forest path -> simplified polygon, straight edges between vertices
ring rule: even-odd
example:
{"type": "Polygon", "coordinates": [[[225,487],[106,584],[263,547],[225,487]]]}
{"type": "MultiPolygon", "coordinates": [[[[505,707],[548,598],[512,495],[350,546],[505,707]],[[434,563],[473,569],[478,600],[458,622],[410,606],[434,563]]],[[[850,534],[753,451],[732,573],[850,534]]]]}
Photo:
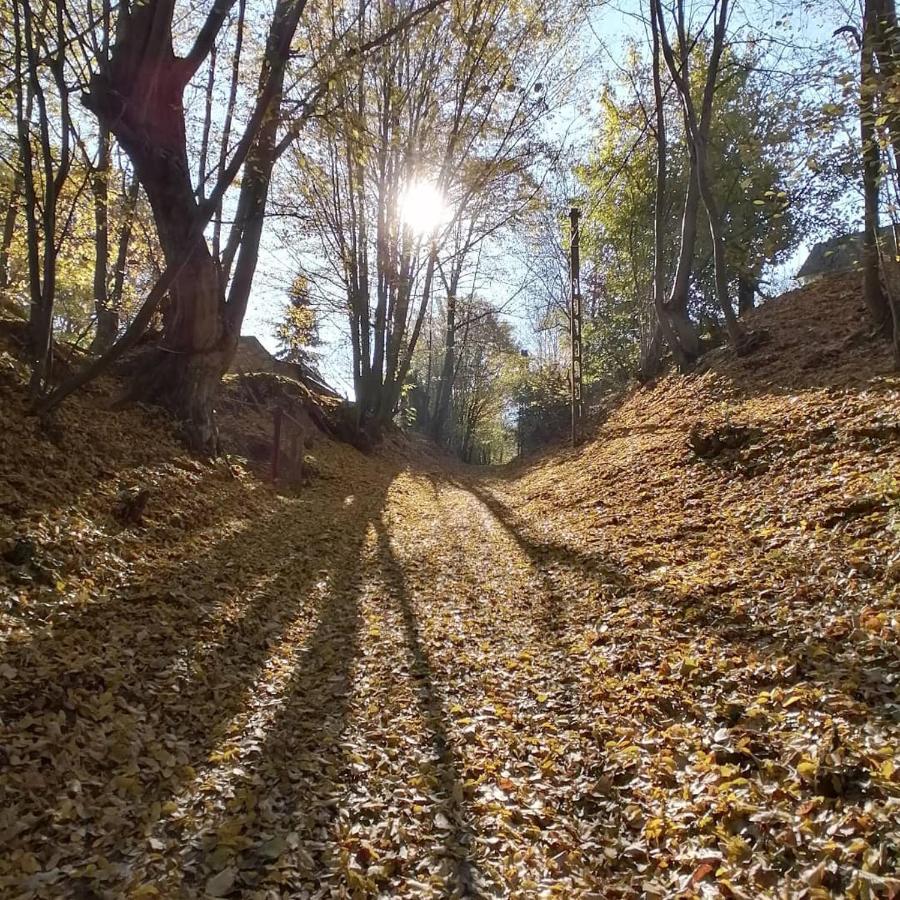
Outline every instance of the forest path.
{"type": "Polygon", "coordinates": [[[16,640],[4,659],[9,680],[0,696],[9,804],[0,823],[3,846],[15,847],[0,870],[3,896],[189,896],[288,896],[401,893],[416,897],[523,893],[553,884],[577,892],[602,855],[600,832],[608,826],[584,792],[585,779],[600,778],[594,727],[602,721],[580,693],[584,671],[568,657],[569,633],[552,580],[479,481],[376,465],[359,476],[353,491],[335,483],[323,497],[309,492],[210,530],[216,541],[192,559],[174,556],[136,567],[122,592],[53,613],[50,623],[16,640]]]}
{"type": "MultiPolygon", "coordinates": [[[[376,459],[292,497],[276,497],[197,533],[191,554],[181,545],[131,565],[123,590],[71,602],[10,645],[0,669],[5,808],[0,815],[0,843],[11,849],[0,866],[0,894],[13,897],[240,897],[663,896],[733,872],[755,879],[757,897],[779,888],[778,867],[801,867],[843,841],[848,855],[876,846],[889,872],[894,740],[897,649],[859,633],[832,654],[820,614],[785,616],[760,604],[752,617],[707,580],[708,593],[677,593],[659,578],[668,570],[639,548],[642,533],[654,548],[657,507],[645,503],[643,528],[617,545],[615,514],[558,508],[552,467],[534,479],[409,468],[376,459]],[[795,815],[810,823],[805,838],[788,825],[795,815]]],[[[720,558],[702,531],[683,565],[720,558]]],[[[602,484],[586,473],[603,495],[634,490],[626,479],[602,484]]]]}

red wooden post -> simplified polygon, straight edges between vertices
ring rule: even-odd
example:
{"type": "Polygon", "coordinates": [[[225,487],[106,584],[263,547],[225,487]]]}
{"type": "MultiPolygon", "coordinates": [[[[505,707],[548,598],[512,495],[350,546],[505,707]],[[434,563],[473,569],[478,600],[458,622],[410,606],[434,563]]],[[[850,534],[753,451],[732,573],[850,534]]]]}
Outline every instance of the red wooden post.
{"type": "Polygon", "coordinates": [[[280,445],[282,421],[282,410],[279,406],[274,413],[273,441],[272,454],[271,473],[273,482],[277,480],[280,449],[280,445]]]}

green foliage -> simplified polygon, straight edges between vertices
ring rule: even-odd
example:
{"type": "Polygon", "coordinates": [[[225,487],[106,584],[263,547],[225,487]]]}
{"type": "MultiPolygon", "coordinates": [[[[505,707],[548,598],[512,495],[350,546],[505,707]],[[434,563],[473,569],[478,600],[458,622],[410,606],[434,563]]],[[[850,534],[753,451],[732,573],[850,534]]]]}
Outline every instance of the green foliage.
{"type": "MultiPolygon", "coordinates": [[[[442,443],[465,461],[480,463],[495,462],[510,458],[515,452],[515,397],[525,365],[523,355],[514,338],[512,329],[489,304],[476,298],[458,299],[450,406],[441,437],[442,443]]],[[[446,322],[437,316],[430,324],[428,340],[415,356],[403,411],[405,425],[428,434],[436,412],[445,347],[436,345],[435,334],[445,334],[446,322]]]]}
{"type": "Polygon", "coordinates": [[[275,325],[275,335],[279,344],[279,357],[290,362],[313,365],[316,358],[316,349],[321,345],[317,313],[312,305],[308,278],[301,274],[294,279],[282,317],[275,325]]]}
{"type": "Polygon", "coordinates": [[[528,453],[564,437],[568,432],[570,425],[569,384],[566,375],[556,367],[547,364],[521,368],[513,394],[516,416],[516,439],[521,452],[528,453]]]}
{"type": "MultiPolygon", "coordinates": [[[[590,381],[625,381],[635,371],[641,347],[649,340],[655,323],[652,290],[656,142],[651,123],[653,108],[649,67],[641,52],[634,46],[627,56],[626,69],[604,86],[599,126],[590,160],[576,171],[584,194],[583,256],[585,292],[585,376],[590,381]]],[[[724,55],[710,137],[710,163],[723,219],[732,302],[736,302],[741,280],[752,288],[765,277],[765,273],[786,260],[799,243],[805,221],[796,177],[800,149],[794,138],[804,112],[795,98],[774,95],[768,82],[757,74],[759,60],[754,51],[727,50],[724,55]]],[[[668,96],[667,112],[669,191],[665,210],[666,284],[670,283],[677,261],[689,167],[680,110],[673,90],[668,96]]],[[[712,246],[701,216],[696,246],[690,308],[694,318],[716,322],[720,313],[714,299],[712,246]]],[[[699,94],[705,69],[705,46],[700,42],[694,52],[693,77],[699,94]]],[[[800,158],[799,168],[805,178],[813,177],[800,158]]]]}

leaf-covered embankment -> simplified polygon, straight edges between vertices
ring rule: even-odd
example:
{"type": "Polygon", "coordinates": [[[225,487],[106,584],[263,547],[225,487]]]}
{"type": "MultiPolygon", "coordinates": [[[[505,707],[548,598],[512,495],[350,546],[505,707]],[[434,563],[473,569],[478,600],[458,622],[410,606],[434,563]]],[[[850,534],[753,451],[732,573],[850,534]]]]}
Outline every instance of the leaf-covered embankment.
{"type": "Polygon", "coordinates": [[[185,458],[159,418],[145,412],[102,413],[94,396],[75,401],[51,441],[22,412],[20,386],[10,375],[0,386],[11,425],[1,440],[5,550],[23,536],[22,559],[3,564],[2,779],[0,890],[11,897],[599,896],[888,897],[897,895],[900,746],[898,656],[900,385],[879,345],[865,336],[849,286],[839,282],[783,298],[756,314],[770,339],[755,357],[713,356],[704,375],[668,379],[629,398],[588,444],[500,474],[476,474],[389,454],[371,457],[327,441],[318,449],[318,477],[298,494],[278,494],[234,466],[205,467],[185,458]],[[113,512],[122,484],[152,484],[142,526],[123,526],[113,512]]]}

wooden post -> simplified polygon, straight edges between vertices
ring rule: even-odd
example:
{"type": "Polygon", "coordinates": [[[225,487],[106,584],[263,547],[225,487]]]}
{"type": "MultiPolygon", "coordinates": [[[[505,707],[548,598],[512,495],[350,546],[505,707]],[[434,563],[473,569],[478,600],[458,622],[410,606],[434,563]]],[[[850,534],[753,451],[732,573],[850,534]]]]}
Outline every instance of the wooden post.
{"type": "Polygon", "coordinates": [[[571,361],[570,370],[571,435],[572,445],[577,445],[579,439],[583,414],[582,383],[582,300],[580,284],[580,230],[579,226],[580,210],[573,206],[570,211],[571,239],[570,273],[571,277],[570,328],[571,361]]]}
{"type": "Polygon", "coordinates": [[[277,480],[280,451],[280,446],[283,410],[278,406],[274,411],[273,432],[273,439],[271,469],[271,476],[274,483],[277,480]]]}

